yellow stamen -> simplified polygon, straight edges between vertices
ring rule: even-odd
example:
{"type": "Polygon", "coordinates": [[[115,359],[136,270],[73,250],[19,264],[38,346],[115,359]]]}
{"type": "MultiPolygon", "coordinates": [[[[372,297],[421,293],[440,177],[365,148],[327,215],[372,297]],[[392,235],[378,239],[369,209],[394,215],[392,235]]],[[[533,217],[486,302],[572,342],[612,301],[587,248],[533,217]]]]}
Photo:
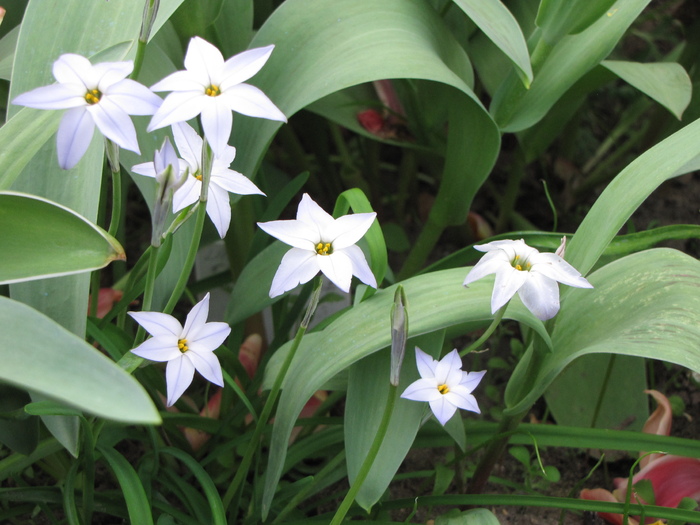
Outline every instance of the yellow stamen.
{"type": "Polygon", "coordinates": [[[92,89],[86,93],[84,98],[89,103],[87,104],[93,105],[99,102],[101,98],[102,94],[98,89],[92,89]]]}
{"type": "Polygon", "coordinates": [[[446,394],[450,391],[448,386],[447,384],[443,384],[438,386],[438,390],[442,395],[446,394]]]}
{"type": "Polygon", "coordinates": [[[195,178],[200,181],[202,181],[202,175],[201,173],[197,175],[195,175],[195,178]]]}
{"type": "Polygon", "coordinates": [[[183,353],[187,352],[189,350],[188,346],[187,341],[186,339],[179,339],[178,342],[178,349],[183,353]]]}
{"type": "Polygon", "coordinates": [[[316,246],[316,251],[318,255],[329,255],[333,253],[332,245],[331,243],[327,243],[319,242],[316,246]]]}
{"type": "Polygon", "coordinates": [[[221,92],[219,87],[215,85],[212,84],[211,86],[205,89],[205,94],[209,96],[214,97],[220,95],[221,92]]]}
{"type": "Polygon", "coordinates": [[[515,255],[512,261],[511,262],[511,266],[512,264],[513,268],[519,271],[529,271],[532,265],[528,262],[524,262],[522,265],[518,260],[522,257],[519,255],[515,255]]]}

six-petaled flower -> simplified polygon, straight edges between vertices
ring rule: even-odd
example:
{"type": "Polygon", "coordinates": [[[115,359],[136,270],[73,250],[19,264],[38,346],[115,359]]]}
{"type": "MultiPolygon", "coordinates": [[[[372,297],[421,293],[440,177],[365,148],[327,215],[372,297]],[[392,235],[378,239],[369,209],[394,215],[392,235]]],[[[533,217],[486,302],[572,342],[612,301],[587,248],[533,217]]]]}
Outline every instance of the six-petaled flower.
{"type": "Polygon", "coordinates": [[[153,336],[131,351],[135,354],[151,361],[166,362],[167,406],[173,405],[185,391],[192,381],[195,369],[207,380],[219,386],[224,386],[220,363],[213,353],[224,341],[231,331],[227,323],[219,322],[207,322],[209,306],[209,293],[204,299],[195,305],[187,316],[184,327],[172,316],[157,312],[133,312],[129,313],[143,328],[153,336]]]}
{"type": "Polygon", "coordinates": [[[260,89],[244,82],[256,74],[265,64],[273,51],[274,45],[247,50],[224,61],[222,54],[215,46],[197,36],[190,40],[184,61],[185,70],[173,73],[150,87],[154,91],[171,91],[151,120],[149,131],[192,119],[200,114],[205,137],[216,155],[223,155],[232,127],[232,111],[251,116],[286,122],[285,116],[260,89]]]}
{"type": "Polygon", "coordinates": [[[294,246],[284,256],[273,279],[269,295],[275,297],[310,280],[320,271],[344,292],[349,292],[352,276],[356,276],[364,283],[375,288],[377,284],[361,249],[355,244],[367,231],[375,220],[376,213],[359,213],[348,215],[335,219],[325,211],[306,194],[304,194],[298,208],[296,220],[282,220],[258,223],[261,229],[285,243],[294,246]]]}
{"type": "Polygon", "coordinates": [[[476,400],[471,393],[477,386],[486,372],[465,372],[461,370],[462,362],[457,349],[452,351],[438,361],[416,347],[416,357],[417,367],[421,377],[406,388],[400,397],[411,400],[428,402],[433,413],[443,427],[459,408],[477,413],[481,413],[476,400]]]}
{"type": "Polygon", "coordinates": [[[63,54],[53,63],[53,74],[59,84],[40,87],[20,95],[13,100],[14,104],[40,109],[68,109],[61,119],[57,135],[57,151],[59,164],[62,169],[69,169],[76,165],[88,148],[96,125],[104,136],[125,149],[140,153],[135,129],[129,115],[153,115],[163,101],[142,84],[126,78],[133,69],[133,61],[99,63],[94,65],[85,57],[75,54],[63,54]]]}
{"type": "Polygon", "coordinates": [[[542,253],[526,244],[523,240],[500,240],[481,245],[476,245],[475,249],[486,253],[465,277],[464,286],[491,274],[496,274],[494,287],[491,300],[491,308],[493,314],[509,301],[516,292],[526,307],[541,320],[551,319],[559,311],[559,290],[557,282],[580,288],[592,288],[591,284],[574,268],[555,253],[542,253]]]}

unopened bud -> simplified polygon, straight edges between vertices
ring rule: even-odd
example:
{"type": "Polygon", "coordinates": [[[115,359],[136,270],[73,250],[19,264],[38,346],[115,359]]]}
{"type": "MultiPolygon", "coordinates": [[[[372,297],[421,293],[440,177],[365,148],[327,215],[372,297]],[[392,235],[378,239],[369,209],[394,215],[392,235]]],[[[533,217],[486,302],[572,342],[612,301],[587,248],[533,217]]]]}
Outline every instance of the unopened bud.
{"type": "Polygon", "coordinates": [[[399,285],[396,290],[391,312],[391,354],[390,383],[394,386],[398,386],[400,374],[406,346],[408,331],[408,322],[407,301],[403,287],[399,285]]]}
{"type": "Polygon", "coordinates": [[[156,151],[154,157],[154,167],[156,174],[156,180],[157,184],[156,193],[156,200],[154,206],[152,218],[152,235],[151,244],[156,247],[160,246],[162,234],[164,230],[166,221],[173,198],[174,193],[185,181],[188,174],[187,170],[180,174],[179,160],[175,151],[167,136],[161,149],[156,151]]]}
{"type": "Polygon", "coordinates": [[[566,236],[562,237],[561,243],[560,245],[555,252],[555,254],[563,259],[564,259],[565,255],[566,243],[566,236]]]}

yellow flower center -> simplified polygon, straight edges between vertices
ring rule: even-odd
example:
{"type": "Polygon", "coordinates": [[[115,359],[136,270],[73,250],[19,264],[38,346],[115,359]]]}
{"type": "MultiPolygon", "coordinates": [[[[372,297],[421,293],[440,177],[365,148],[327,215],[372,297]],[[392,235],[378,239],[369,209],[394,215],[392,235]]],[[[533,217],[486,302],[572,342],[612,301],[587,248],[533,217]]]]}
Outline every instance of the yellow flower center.
{"type": "Polygon", "coordinates": [[[315,246],[317,255],[329,255],[333,253],[332,243],[326,243],[320,242],[315,246]]]}
{"type": "Polygon", "coordinates": [[[200,181],[202,181],[202,174],[200,173],[196,175],[195,174],[195,178],[200,181]]]}
{"type": "Polygon", "coordinates": [[[438,390],[442,395],[447,394],[450,390],[447,384],[442,384],[438,386],[438,390]]]}
{"type": "Polygon", "coordinates": [[[219,87],[215,85],[212,84],[212,85],[206,88],[205,90],[205,94],[209,96],[214,97],[220,95],[221,92],[219,87]]]}
{"type": "Polygon", "coordinates": [[[101,98],[102,94],[98,89],[92,89],[87,92],[84,97],[88,104],[93,105],[99,102],[101,98]]]}
{"type": "Polygon", "coordinates": [[[517,270],[520,271],[529,271],[532,265],[532,264],[526,261],[520,261],[521,257],[520,255],[515,255],[514,259],[511,261],[511,265],[517,270]]]}
{"type": "Polygon", "coordinates": [[[186,339],[179,339],[178,342],[178,349],[183,353],[187,352],[189,349],[186,339]]]}

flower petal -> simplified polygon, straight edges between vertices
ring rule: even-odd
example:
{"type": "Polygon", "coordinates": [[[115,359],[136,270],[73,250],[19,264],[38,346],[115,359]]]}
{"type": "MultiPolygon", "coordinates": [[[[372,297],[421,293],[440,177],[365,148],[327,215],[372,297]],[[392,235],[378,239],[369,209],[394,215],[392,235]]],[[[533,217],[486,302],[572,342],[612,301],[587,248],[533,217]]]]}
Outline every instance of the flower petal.
{"type": "Polygon", "coordinates": [[[87,107],[87,110],[91,115],[95,123],[104,136],[108,138],[123,148],[136,153],[140,154],[135,128],[128,114],[112,101],[104,97],[99,103],[87,107]]]}
{"type": "MultiPolygon", "coordinates": [[[[297,220],[303,222],[319,232],[319,236],[323,232],[332,227],[335,219],[318,205],[307,193],[304,193],[298,207],[296,216],[297,220]]],[[[334,239],[321,239],[328,243],[334,239]]]]}
{"type": "Polygon", "coordinates": [[[97,88],[104,93],[108,90],[115,84],[119,83],[124,80],[133,70],[133,61],[129,60],[128,61],[108,62],[98,63],[91,67],[91,72],[97,79],[97,88]]]}
{"type": "Polygon", "coordinates": [[[321,240],[318,231],[314,228],[303,222],[296,220],[280,220],[261,223],[257,223],[260,228],[267,233],[283,242],[296,248],[309,251],[315,256],[315,245],[321,240]]]}
{"type": "Polygon", "coordinates": [[[265,195],[252,181],[240,173],[229,169],[222,170],[215,174],[212,171],[211,182],[226,191],[229,192],[241,195],[249,195],[254,194],[265,195]]]}
{"type": "Polygon", "coordinates": [[[230,224],[231,214],[231,206],[228,193],[217,185],[212,181],[209,186],[208,198],[206,204],[206,210],[221,239],[225,237],[230,224]]]}
{"type": "Polygon", "coordinates": [[[166,367],[167,399],[167,406],[172,406],[181,396],[191,383],[194,375],[195,368],[191,360],[186,358],[183,353],[179,358],[169,361],[166,367]]]}
{"type": "Polygon", "coordinates": [[[499,250],[497,251],[492,251],[483,256],[469,272],[464,280],[463,285],[466,286],[486,276],[502,271],[506,271],[511,266],[506,254],[503,250],[499,250]]]}
{"type": "Polygon", "coordinates": [[[559,290],[557,282],[539,273],[529,272],[530,277],[518,291],[519,296],[526,307],[539,319],[543,321],[547,320],[555,316],[559,309],[559,290]]]}
{"type": "Polygon", "coordinates": [[[153,115],[164,101],[147,88],[139,83],[129,79],[124,79],[110,87],[105,93],[100,103],[107,98],[126,112],[131,115],[153,115]]]}
{"type": "Polygon", "coordinates": [[[170,91],[177,92],[186,92],[191,91],[204,96],[208,81],[208,78],[200,78],[188,71],[177,71],[167,76],[155,84],[150,86],[150,90],[156,92],[170,91]]]}
{"type": "Polygon", "coordinates": [[[178,339],[182,337],[183,330],[181,324],[173,317],[167,314],[156,312],[128,312],[129,315],[150,334],[155,337],[174,336],[178,339]]]}
{"type": "Polygon", "coordinates": [[[12,104],[19,105],[39,109],[47,110],[60,109],[68,109],[88,105],[85,96],[86,90],[77,85],[56,84],[37,88],[28,92],[21,94],[13,99],[12,104]]]}
{"type": "Polygon", "coordinates": [[[297,248],[292,248],[284,255],[271,284],[271,288],[268,295],[273,298],[295,288],[297,285],[306,283],[314,277],[320,270],[317,260],[319,256],[314,252],[297,248]]]}
{"type": "Polygon", "coordinates": [[[542,253],[537,258],[537,263],[533,265],[531,271],[542,274],[550,278],[567,285],[580,288],[594,288],[573,266],[554,254],[548,253],[542,253]]]}
{"type": "Polygon", "coordinates": [[[252,117],[263,118],[283,122],[287,122],[287,118],[273,102],[257,87],[247,84],[238,84],[223,91],[217,98],[221,98],[230,110],[252,117]]]}
{"type": "Polygon", "coordinates": [[[508,267],[499,270],[496,275],[491,302],[492,313],[494,313],[507,303],[528,279],[530,276],[530,272],[523,271],[519,271],[509,265],[508,267]]]}
{"type": "Polygon", "coordinates": [[[223,75],[224,69],[224,60],[220,51],[215,46],[203,39],[195,36],[189,42],[184,61],[185,68],[195,76],[200,79],[206,82],[206,86],[213,84],[219,84],[223,75]]]}
{"type": "Polygon", "coordinates": [[[183,122],[191,119],[200,114],[209,97],[200,92],[192,91],[184,91],[182,92],[175,92],[168,95],[163,102],[152,118],[147,129],[150,132],[163,127],[179,122],[183,122]]]}
{"type": "Polygon", "coordinates": [[[230,326],[224,322],[208,322],[198,330],[195,335],[190,335],[189,343],[190,349],[194,349],[199,353],[206,351],[212,352],[220,347],[231,332],[230,326]]]}
{"type": "Polygon", "coordinates": [[[482,379],[486,372],[487,371],[481,371],[477,372],[463,372],[462,378],[460,382],[460,385],[466,388],[470,394],[475,389],[482,379]]]}
{"type": "Polygon", "coordinates": [[[190,350],[183,355],[191,361],[196,369],[204,378],[218,386],[224,387],[224,383],[222,373],[220,362],[214,353],[209,351],[205,352],[197,352],[190,350]]]}
{"type": "Polygon", "coordinates": [[[201,120],[204,134],[212,149],[216,156],[223,154],[228,143],[230,137],[232,126],[232,114],[229,108],[219,100],[222,97],[206,97],[211,100],[203,104],[201,114],[201,120]]]}
{"type": "Polygon", "coordinates": [[[453,416],[457,410],[456,406],[449,402],[447,396],[441,395],[440,398],[429,402],[430,407],[433,413],[443,427],[453,416]]]}
{"type": "Polygon", "coordinates": [[[442,394],[438,391],[437,386],[438,386],[435,380],[431,378],[423,378],[415,381],[408,386],[400,396],[402,398],[411,400],[428,402],[436,400],[442,397],[442,394]]]}
{"type": "Polygon", "coordinates": [[[208,292],[203,299],[193,307],[187,316],[181,338],[185,339],[196,338],[196,334],[206,322],[207,320],[209,309],[209,303],[210,295],[208,292]]]}
{"type": "Polygon", "coordinates": [[[481,413],[476,400],[474,396],[468,393],[466,389],[465,389],[458,386],[454,388],[451,388],[449,392],[444,395],[447,401],[458,408],[471,411],[479,414],[481,413]]]}
{"type": "Polygon", "coordinates": [[[198,201],[201,193],[201,182],[192,175],[188,175],[187,179],[179,189],[175,193],[173,197],[173,212],[175,213],[198,201]]]}
{"type": "Polygon", "coordinates": [[[332,254],[327,256],[317,255],[318,263],[320,269],[332,282],[342,290],[347,293],[349,292],[353,273],[353,265],[351,260],[344,251],[337,251],[332,254]]]}
{"type": "Polygon", "coordinates": [[[185,122],[179,122],[172,125],[173,136],[179,152],[183,159],[196,171],[200,170],[201,157],[203,141],[194,128],[185,122]]]}
{"type": "Polygon", "coordinates": [[[232,57],[225,61],[223,69],[223,79],[220,86],[223,91],[250,78],[260,71],[269,58],[274,48],[274,44],[264,47],[256,48],[244,51],[232,57]]]}
{"type": "Polygon", "coordinates": [[[342,250],[343,253],[349,257],[352,263],[352,273],[363,283],[376,289],[377,285],[376,279],[369,266],[361,249],[358,246],[355,245],[349,246],[342,250]]]}
{"type": "MultiPolygon", "coordinates": [[[[435,378],[436,369],[438,361],[434,359],[428,354],[417,347],[415,349],[417,369],[422,379],[435,378]]],[[[435,387],[437,387],[437,383],[435,383],[435,387]]]]}
{"type": "Polygon", "coordinates": [[[356,244],[362,238],[372,225],[376,217],[376,213],[359,213],[341,216],[325,229],[321,232],[324,239],[327,235],[329,240],[333,242],[334,249],[341,249],[356,244]]]}
{"type": "Polygon", "coordinates": [[[150,177],[155,178],[156,174],[155,165],[154,167],[154,162],[147,162],[132,166],[131,171],[137,174],[150,177]]]}
{"type": "MultiPolygon", "coordinates": [[[[62,84],[78,84],[83,86],[87,89],[86,81],[90,81],[89,77],[93,67],[89,60],[83,56],[71,53],[67,53],[62,55],[53,63],[52,70],[55,79],[62,84]]],[[[89,86],[91,89],[97,87],[97,78],[94,78],[94,85],[89,86]]]]}
{"type": "Polygon", "coordinates": [[[178,338],[173,335],[167,335],[150,338],[137,347],[130,351],[140,357],[157,362],[166,362],[177,358],[183,354],[177,346],[178,338]]]}
{"type": "Polygon", "coordinates": [[[63,169],[70,169],[76,165],[88,149],[94,132],[95,124],[92,117],[85,107],[80,107],[69,110],[65,113],[60,122],[57,134],[57,153],[59,166],[63,169]]]}

